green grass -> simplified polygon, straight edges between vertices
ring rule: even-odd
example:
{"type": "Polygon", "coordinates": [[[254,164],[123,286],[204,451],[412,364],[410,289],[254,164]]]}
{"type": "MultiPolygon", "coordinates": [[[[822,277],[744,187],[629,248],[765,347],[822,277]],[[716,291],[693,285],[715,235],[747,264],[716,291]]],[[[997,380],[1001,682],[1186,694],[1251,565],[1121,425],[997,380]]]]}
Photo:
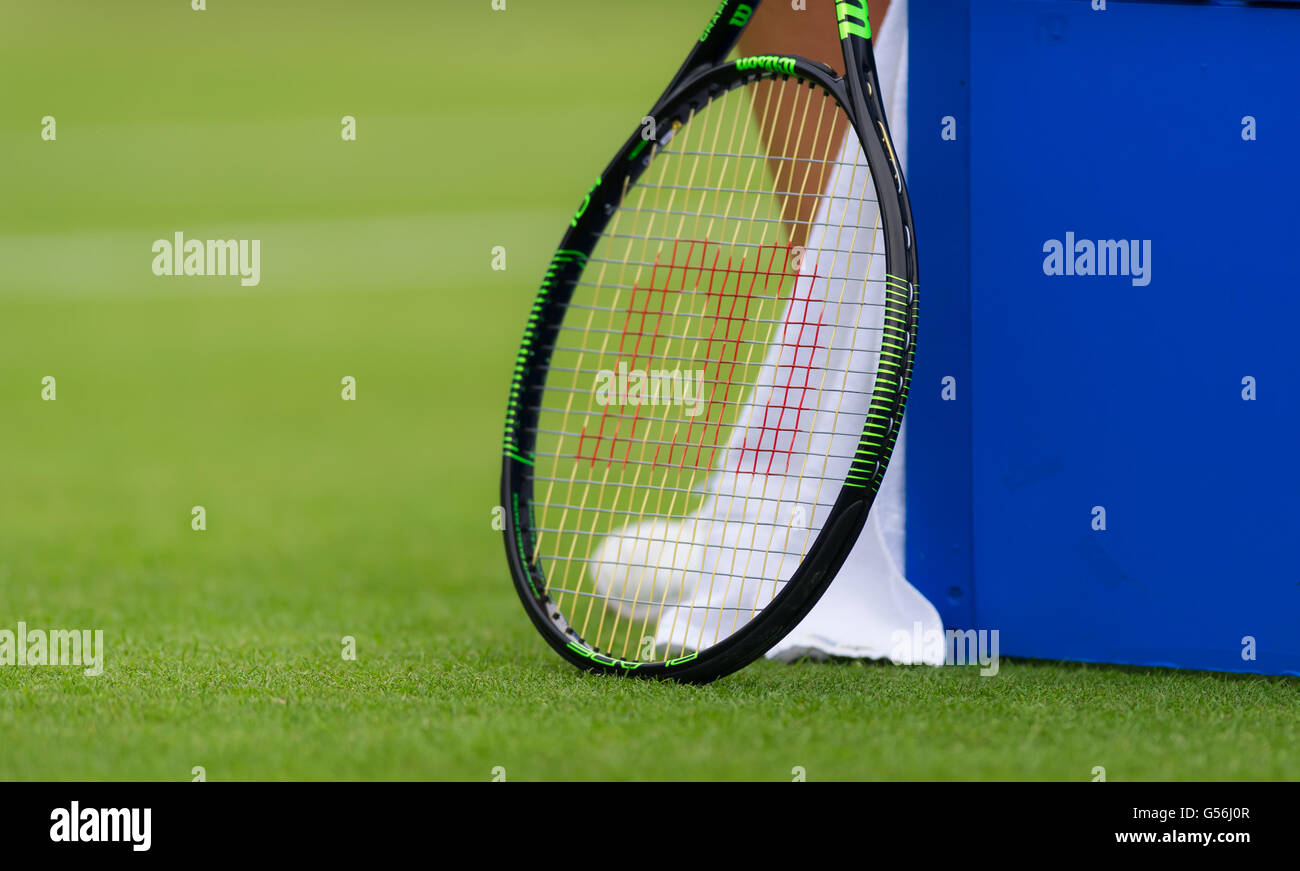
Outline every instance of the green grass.
{"type": "Polygon", "coordinates": [[[589,678],[564,665],[535,634],[514,597],[490,514],[496,500],[499,436],[510,366],[527,307],[560,232],[599,164],[638,120],[702,19],[698,2],[662,3],[649,21],[630,4],[512,2],[499,16],[487,4],[370,3],[216,3],[204,14],[173,4],[30,3],[0,2],[0,78],[6,82],[0,150],[0,625],[103,628],[108,648],[105,674],[91,679],[74,669],[0,668],[0,779],[188,779],[199,764],[211,779],[486,778],[500,765],[510,778],[789,778],[797,765],[811,778],[1088,778],[1102,764],[1110,778],[1300,778],[1294,680],[1032,663],[1004,664],[1000,675],[855,664],[759,664],[707,688],[589,678]],[[153,277],[149,244],[180,229],[191,237],[262,238],[262,286],[242,289],[234,279],[153,277]],[[339,117],[358,117],[359,141],[339,141],[339,117]],[[58,141],[40,141],[39,118],[57,116],[58,141]],[[490,271],[490,248],[507,246],[509,270],[490,271]],[[42,376],[58,378],[58,401],[39,400],[42,376]],[[358,401],[339,400],[343,375],[358,378],[358,401]],[[191,506],[206,506],[207,531],[190,530],[191,506]],[[358,661],[340,658],[344,635],[357,638],[358,661]],[[636,53],[609,35],[636,31],[636,53]]]}

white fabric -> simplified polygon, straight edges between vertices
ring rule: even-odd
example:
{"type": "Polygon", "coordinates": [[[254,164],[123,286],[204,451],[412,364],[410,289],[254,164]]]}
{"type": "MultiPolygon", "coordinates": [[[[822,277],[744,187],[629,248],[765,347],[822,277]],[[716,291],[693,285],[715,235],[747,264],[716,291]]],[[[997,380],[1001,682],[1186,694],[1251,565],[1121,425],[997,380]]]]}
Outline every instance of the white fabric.
{"type": "MultiPolygon", "coordinates": [[[[864,530],[834,582],[806,618],[767,654],[770,658],[788,660],[804,655],[873,658],[896,657],[896,662],[913,662],[913,650],[925,645],[899,644],[898,633],[906,633],[909,640],[916,631],[942,633],[942,622],[936,608],[906,580],[903,573],[905,534],[904,469],[906,433],[905,425],[864,530]]],[[[894,0],[873,43],[882,93],[896,152],[907,168],[908,0],[894,0]]],[[[942,655],[933,650],[922,653],[930,665],[942,665],[942,655]]],[[[861,150],[855,141],[847,144],[860,160],[861,150]]]]}

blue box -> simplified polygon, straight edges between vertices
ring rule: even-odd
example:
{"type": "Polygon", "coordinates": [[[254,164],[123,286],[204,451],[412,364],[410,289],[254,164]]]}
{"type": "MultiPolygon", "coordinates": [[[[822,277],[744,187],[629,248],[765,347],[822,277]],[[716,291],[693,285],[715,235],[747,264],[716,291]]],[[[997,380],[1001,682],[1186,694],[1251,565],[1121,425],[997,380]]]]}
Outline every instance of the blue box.
{"type": "Polygon", "coordinates": [[[1300,270],[1300,5],[1109,1],[1098,11],[1089,0],[913,0],[910,20],[908,173],[920,253],[920,346],[907,420],[908,576],[953,627],[998,629],[1004,655],[1300,675],[1300,270]]]}

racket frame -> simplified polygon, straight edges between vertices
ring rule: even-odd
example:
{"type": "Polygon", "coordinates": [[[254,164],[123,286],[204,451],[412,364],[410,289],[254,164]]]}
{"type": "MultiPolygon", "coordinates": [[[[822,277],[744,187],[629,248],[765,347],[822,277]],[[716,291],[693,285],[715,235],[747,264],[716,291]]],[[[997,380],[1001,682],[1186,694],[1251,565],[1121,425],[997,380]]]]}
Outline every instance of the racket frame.
{"type": "Polygon", "coordinates": [[[867,423],[847,479],[805,558],[780,591],[756,617],[708,648],[665,661],[639,662],[616,658],[587,646],[545,593],[545,576],[529,556],[534,552],[530,450],[544,392],[546,366],[574,287],[625,189],[635,183],[652,162],[651,142],[643,137],[644,119],[598,177],[572,217],[532,307],[514,371],[507,414],[501,487],[507,560],[521,601],[539,632],[564,659],[581,668],[604,673],[705,683],[744,667],[776,644],[811,610],[841,568],[863,528],[898,435],[915,353],[917,260],[910,207],[884,113],[868,28],[855,25],[868,19],[863,0],[841,0],[836,4],[845,67],[859,74],[839,77],[826,65],[795,55],[764,56],[775,62],[739,68],[746,58],[725,62],[759,1],[724,0],[668,87],[648,115],[657,131],[670,131],[724,91],[759,80],[800,79],[806,87],[823,89],[841,104],[866,155],[880,209],[887,268],[886,313],[885,341],[897,342],[894,390],[882,391],[878,375],[870,408],[885,424],[867,423]],[[864,125],[879,135],[863,136],[864,125]],[[906,327],[891,326],[890,321],[905,321],[906,327]],[[875,170],[890,167],[887,178],[875,170]]]}

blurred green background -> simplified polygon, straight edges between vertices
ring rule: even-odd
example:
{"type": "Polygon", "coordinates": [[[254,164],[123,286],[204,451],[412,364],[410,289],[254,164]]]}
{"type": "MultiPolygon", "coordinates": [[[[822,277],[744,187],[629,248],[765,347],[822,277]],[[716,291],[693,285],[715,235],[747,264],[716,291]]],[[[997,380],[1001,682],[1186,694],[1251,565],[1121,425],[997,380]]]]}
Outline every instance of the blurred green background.
{"type": "Polygon", "coordinates": [[[812,779],[859,777],[1089,777],[1092,765],[1107,764],[1110,778],[1296,776],[1297,731],[1287,685],[1262,679],[1027,664],[1004,665],[1002,678],[982,681],[970,670],[761,664],[708,688],[591,679],[564,665],[537,637],[514,597],[490,514],[497,498],[499,436],[510,367],[528,305],[568,216],[609,154],[637,123],[711,11],[711,2],[512,1],[499,13],[488,2],[232,2],[103,2],[0,1],[0,627],[103,628],[108,648],[105,674],[87,679],[78,669],[0,668],[0,779],[188,779],[199,764],[211,779],[489,778],[499,764],[510,778],[785,778],[800,764],[812,779]],[[188,238],[261,239],[261,286],[244,288],[235,277],[154,277],[150,244],[180,230],[188,238]],[[342,116],[357,117],[357,142],[340,140],[342,116]],[[341,660],[342,636],[356,636],[359,661],[341,660]],[[340,378],[357,378],[357,402],[340,400],[340,378]],[[57,378],[57,401],[40,401],[41,378],[57,378]],[[193,505],[207,508],[207,531],[190,530],[193,505]],[[44,115],[56,117],[57,142],[39,137],[44,115]],[[508,269],[489,268],[494,245],[506,246],[508,269]]]}

